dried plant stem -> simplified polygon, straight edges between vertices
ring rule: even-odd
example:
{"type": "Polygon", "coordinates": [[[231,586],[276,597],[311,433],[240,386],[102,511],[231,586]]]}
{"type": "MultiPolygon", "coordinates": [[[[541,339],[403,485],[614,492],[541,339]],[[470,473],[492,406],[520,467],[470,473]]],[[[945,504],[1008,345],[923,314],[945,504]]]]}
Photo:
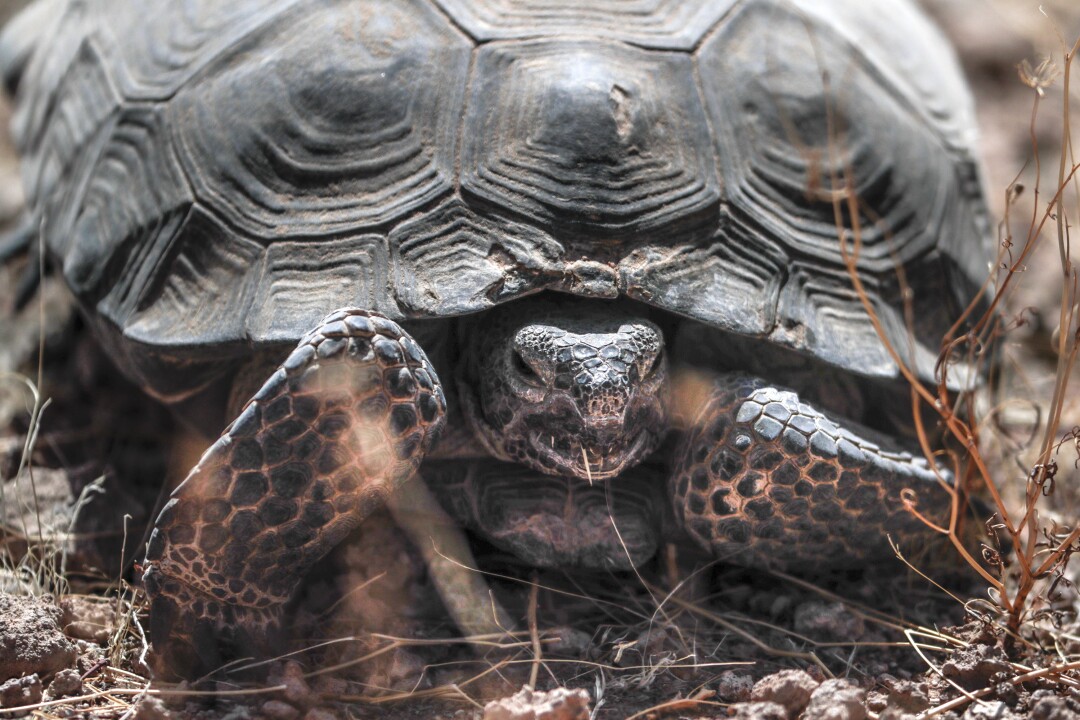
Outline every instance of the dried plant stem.
{"type": "MultiPolygon", "coordinates": [[[[1039,526],[1039,500],[1051,490],[1056,466],[1052,457],[1061,444],[1058,434],[1071,371],[1080,355],[1080,330],[1075,326],[1080,283],[1070,257],[1069,225],[1064,195],[1075,181],[1080,164],[1072,163],[1070,116],[1072,62],[1080,47],[1080,37],[1063,55],[1063,132],[1055,192],[1040,212],[1038,179],[1027,237],[1018,253],[1012,254],[1011,236],[1006,234],[999,257],[1000,276],[990,292],[994,277],[988,277],[979,296],[971,302],[942,340],[935,388],[926,387],[917,375],[915,364],[891,341],[860,272],[864,218],[889,237],[889,230],[858,196],[853,168],[838,136],[832,104],[826,105],[827,161],[829,187],[820,193],[821,199],[831,203],[841,257],[855,293],[880,341],[910,388],[911,408],[918,443],[937,474],[939,482],[951,499],[948,524],[934,522],[919,510],[914,491],[901,496],[906,508],[934,530],[946,536],[959,555],[987,583],[1006,618],[1007,644],[1020,637],[1019,628],[1030,612],[1028,605],[1041,580],[1060,572],[1072,554],[1080,550],[1080,526],[1056,538],[1039,526]],[[960,355],[973,367],[979,366],[1002,331],[1001,309],[1014,288],[1013,277],[1023,271],[1051,218],[1055,221],[1063,282],[1056,347],[1058,358],[1053,393],[1036,463],[1029,475],[1020,516],[1013,515],[979,446],[979,425],[969,393],[955,397],[949,389],[948,374],[955,355],[960,355]],[[984,562],[974,556],[965,540],[966,494],[977,484],[985,488],[993,501],[1008,547],[1017,561],[1008,576],[1000,559],[984,562]],[[923,409],[931,407],[958,447],[936,451],[923,421],[923,409]],[[937,463],[946,458],[957,482],[947,482],[937,463]],[[991,295],[985,310],[980,313],[980,296],[991,295]]],[[[1035,124],[1043,90],[1055,77],[1048,62],[1025,80],[1035,90],[1029,127],[1033,145],[1037,177],[1040,166],[1035,124]]],[[[910,293],[902,292],[904,317],[913,333],[910,293]]],[[[897,278],[904,292],[908,284],[898,261],[897,278]]],[[[831,98],[828,73],[823,73],[824,96],[831,98]]],[[[1010,187],[1009,199],[1016,196],[1010,187]]]]}

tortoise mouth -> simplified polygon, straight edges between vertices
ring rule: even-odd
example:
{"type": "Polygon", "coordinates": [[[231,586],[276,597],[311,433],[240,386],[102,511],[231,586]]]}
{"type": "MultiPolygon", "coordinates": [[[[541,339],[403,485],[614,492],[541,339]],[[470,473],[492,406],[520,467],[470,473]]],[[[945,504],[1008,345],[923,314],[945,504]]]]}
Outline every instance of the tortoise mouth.
{"type": "Polygon", "coordinates": [[[474,436],[492,456],[500,460],[519,463],[535,471],[556,476],[566,476],[591,482],[615,477],[645,460],[658,448],[667,431],[666,412],[660,398],[647,398],[639,402],[623,417],[592,418],[590,422],[561,410],[551,411],[541,402],[530,412],[518,414],[502,427],[495,427],[488,422],[480,408],[480,403],[471,384],[458,376],[458,395],[464,417],[474,436]]]}
{"type": "Polygon", "coordinates": [[[658,440],[655,434],[647,430],[640,430],[632,439],[620,438],[606,442],[590,441],[578,435],[564,432],[554,433],[536,430],[528,434],[529,445],[537,455],[539,464],[545,468],[553,468],[555,474],[572,476],[590,481],[603,480],[617,476],[629,467],[635,465],[653,450],[658,440]]]}

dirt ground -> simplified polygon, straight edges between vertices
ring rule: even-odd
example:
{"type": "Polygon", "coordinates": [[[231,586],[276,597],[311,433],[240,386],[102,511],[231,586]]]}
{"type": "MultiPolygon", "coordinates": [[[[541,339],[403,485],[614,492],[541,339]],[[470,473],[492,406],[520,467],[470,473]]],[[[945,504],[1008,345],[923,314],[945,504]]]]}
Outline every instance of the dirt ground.
{"type": "MultiPolygon", "coordinates": [[[[1080,644],[1076,631],[1076,566],[1045,598],[1018,648],[982,620],[994,614],[984,585],[961,576],[949,588],[970,603],[966,607],[931,584],[896,572],[819,578],[812,584],[782,576],[709,565],[695,553],[676,548],[635,576],[537,573],[490,548],[478,547],[497,598],[531,630],[469,647],[456,640],[417,555],[387,517],[375,518],[319,568],[296,604],[295,636],[323,646],[261,668],[223,671],[200,685],[151,683],[139,618],[138,561],[153,508],[160,506],[162,488],[178,483],[207,442],[118,376],[83,326],[64,287],[47,277],[34,301],[17,312],[10,302],[28,260],[19,258],[0,266],[0,701],[0,708],[33,707],[37,717],[342,719],[347,718],[755,718],[794,719],[1080,718],[1080,644]],[[588,694],[522,698],[484,711],[484,703],[514,695],[534,676],[538,689],[569,688],[588,694]],[[11,371],[33,380],[48,401],[30,458],[22,452],[33,429],[33,393],[11,371]]],[[[954,42],[975,92],[989,194],[996,218],[1006,216],[1007,187],[1024,184],[999,232],[1025,238],[1036,196],[1043,203],[1056,186],[1062,115],[1061,80],[1048,89],[1032,126],[1034,91],[1018,77],[1017,64],[1062,56],[1058,33],[1071,43],[1080,32],[1080,6],[1073,0],[925,0],[924,4],[954,42]],[[1032,161],[1032,135],[1040,147],[1039,179],[1032,161]]],[[[1026,320],[1004,343],[998,419],[983,438],[1007,494],[1020,494],[1033,449],[1013,443],[1051,394],[1062,276],[1052,240],[1027,262],[1007,312],[1026,320]]],[[[1080,514],[1080,475],[1065,453],[1055,494],[1044,501],[1043,519],[1074,527],[1080,514]]],[[[0,138],[0,230],[15,228],[22,202],[15,152],[6,138],[0,138]]],[[[1075,383],[1063,407],[1062,430],[1080,425],[1080,394],[1075,383]]],[[[0,128],[8,125],[11,107],[0,98],[0,128]]],[[[1080,118],[1080,83],[1074,83],[1073,106],[1080,118]]],[[[1,22],[16,3],[0,6],[1,22]]]]}

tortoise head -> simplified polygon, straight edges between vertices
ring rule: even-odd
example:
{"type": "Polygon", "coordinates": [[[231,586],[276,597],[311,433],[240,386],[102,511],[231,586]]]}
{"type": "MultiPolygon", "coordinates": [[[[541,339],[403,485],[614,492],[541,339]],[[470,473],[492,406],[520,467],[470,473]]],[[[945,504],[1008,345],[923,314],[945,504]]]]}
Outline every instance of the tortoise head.
{"type": "Polygon", "coordinates": [[[466,321],[461,342],[463,363],[458,374],[463,411],[476,437],[498,458],[517,462],[549,474],[594,479],[611,477],[640,462],[657,448],[667,430],[668,371],[662,331],[656,324],[621,305],[611,302],[543,297],[510,303],[466,321]]]}

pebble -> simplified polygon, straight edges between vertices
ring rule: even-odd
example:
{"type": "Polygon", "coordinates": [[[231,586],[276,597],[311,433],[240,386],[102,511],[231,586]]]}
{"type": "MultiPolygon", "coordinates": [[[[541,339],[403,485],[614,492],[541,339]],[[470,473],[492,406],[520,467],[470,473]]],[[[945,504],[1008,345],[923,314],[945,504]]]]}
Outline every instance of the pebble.
{"type": "Polygon", "coordinates": [[[773,702],[782,705],[792,718],[797,717],[807,706],[813,693],[820,683],[803,670],[783,670],[760,679],[751,690],[751,699],[756,702],[773,702]]]}

